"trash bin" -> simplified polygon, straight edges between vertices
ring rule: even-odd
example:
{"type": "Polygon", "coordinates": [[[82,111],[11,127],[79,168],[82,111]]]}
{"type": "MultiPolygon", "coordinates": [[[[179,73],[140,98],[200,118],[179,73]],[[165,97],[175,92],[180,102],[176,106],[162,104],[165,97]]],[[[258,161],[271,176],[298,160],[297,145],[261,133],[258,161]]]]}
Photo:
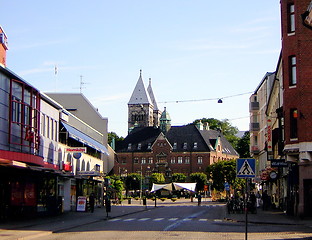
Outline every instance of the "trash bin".
{"type": "Polygon", "coordinates": [[[146,198],[143,198],[143,205],[147,206],[146,205],[147,203],[146,198]]]}

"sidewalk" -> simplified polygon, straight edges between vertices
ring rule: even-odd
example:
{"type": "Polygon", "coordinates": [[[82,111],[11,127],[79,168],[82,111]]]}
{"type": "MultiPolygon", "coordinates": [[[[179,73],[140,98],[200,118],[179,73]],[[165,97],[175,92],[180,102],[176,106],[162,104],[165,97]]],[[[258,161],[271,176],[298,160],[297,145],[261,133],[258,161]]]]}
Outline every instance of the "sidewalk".
{"type": "Polygon", "coordinates": [[[140,204],[140,201],[136,201],[131,204],[116,205],[112,205],[111,212],[107,214],[105,207],[99,208],[95,208],[94,213],[88,212],[66,212],[60,215],[51,217],[40,217],[32,219],[26,220],[9,221],[4,223],[0,223],[0,240],[27,239],[33,239],[48,235],[54,232],[62,231],[67,229],[101,221],[104,221],[108,219],[124,216],[137,212],[149,210],[155,208],[151,201],[150,206],[144,206],[140,204]]]}
{"type": "MultiPolygon", "coordinates": [[[[57,232],[88,224],[107,220],[107,214],[105,208],[96,208],[94,213],[86,212],[67,212],[55,217],[44,217],[26,220],[16,221],[12,221],[5,223],[0,223],[0,239],[6,240],[19,239],[33,239],[48,235],[57,232]]],[[[247,223],[264,224],[298,225],[304,225],[312,227],[312,219],[304,219],[304,220],[288,216],[282,212],[275,210],[263,211],[259,207],[257,210],[257,214],[248,214],[247,223]]],[[[126,202],[121,205],[113,205],[110,213],[108,213],[108,219],[125,216],[137,212],[155,209],[155,203],[149,199],[147,202],[147,206],[143,206],[138,199],[130,204],[126,202]]],[[[164,207],[172,205],[190,205],[197,206],[197,201],[192,202],[188,199],[181,199],[174,203],[168,200],[164,202],[157,201],[157,207],[164,207]]],[[[245,214],[230,214],[226,213],[224,221],[245,222],[245,214]]],[[[225,205],[222,203],[212,202],[207,200],[202,202],[202,206],[218,204],[219,205],[225,205]]]]}

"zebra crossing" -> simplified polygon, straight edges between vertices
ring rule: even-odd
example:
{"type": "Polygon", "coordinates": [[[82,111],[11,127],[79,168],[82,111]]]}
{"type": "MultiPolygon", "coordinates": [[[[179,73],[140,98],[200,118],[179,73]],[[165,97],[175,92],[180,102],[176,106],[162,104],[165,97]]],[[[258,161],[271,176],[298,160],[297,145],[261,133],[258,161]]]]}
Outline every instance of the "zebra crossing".
{"type": "Polygon", "coordinates": [[[185,222],[192,221],[205,222],[212,221],[217,222],[224,221],[221,219],[198,218],[200,219],[192,218],[165,218],[161,217],[155,218],[148,218],[144,217],[146,218],[116,218],[110,219],[107,221],[112,222],[135,222],[133,221],[140,222],[158,222],[165,221],[170,222],[181,221],[185,222]]]}

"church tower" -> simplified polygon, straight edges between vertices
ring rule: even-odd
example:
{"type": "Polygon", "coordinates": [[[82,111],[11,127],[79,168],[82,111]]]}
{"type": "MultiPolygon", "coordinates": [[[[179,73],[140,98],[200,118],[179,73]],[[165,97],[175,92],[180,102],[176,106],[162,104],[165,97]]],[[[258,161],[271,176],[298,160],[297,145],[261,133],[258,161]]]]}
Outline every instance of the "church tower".
{"type": "Polygon", "coordinates": [[[131,97],[128,103],[128,129],[129,133],[134,127],[145,127],[154,126],[154,105],[149,93],[146,89],[142,79],[142,70],[140,70],[140,75],[138,80],[131,97]]]}
{"type": "Polygon", "coordinates": [[[166,109],[166,108],[165,106],[164,110],[161,115],[160,120],[160,127],[161,131],[165,134],[170,130],[171,126],[171,119],[169,114],[166,109]]]}
{"type": "Polygon", "coordinates": [[[147,89],[148,93],[150,97],[154,108],[153,109],[153,126],[157,127],[161,124],[160,123],[161,112],[158,107],[157,102],[154,95],[151,84],[151,78],[149,78],[149,85],[147,89]]]}

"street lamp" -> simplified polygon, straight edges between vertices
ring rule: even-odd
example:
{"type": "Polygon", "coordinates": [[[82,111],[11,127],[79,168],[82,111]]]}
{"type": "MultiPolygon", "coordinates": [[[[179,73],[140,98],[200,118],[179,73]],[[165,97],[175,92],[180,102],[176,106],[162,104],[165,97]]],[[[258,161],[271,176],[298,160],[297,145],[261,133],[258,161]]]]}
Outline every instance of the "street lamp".
{"type": "Polygon", "coordinates": [[[142,161],[141,163],[141,171],[140,175],[141,173],[140,184],[140,203],[141,205],[142,197],[142,180],[143,176],[142,171],[142,161]]]}

